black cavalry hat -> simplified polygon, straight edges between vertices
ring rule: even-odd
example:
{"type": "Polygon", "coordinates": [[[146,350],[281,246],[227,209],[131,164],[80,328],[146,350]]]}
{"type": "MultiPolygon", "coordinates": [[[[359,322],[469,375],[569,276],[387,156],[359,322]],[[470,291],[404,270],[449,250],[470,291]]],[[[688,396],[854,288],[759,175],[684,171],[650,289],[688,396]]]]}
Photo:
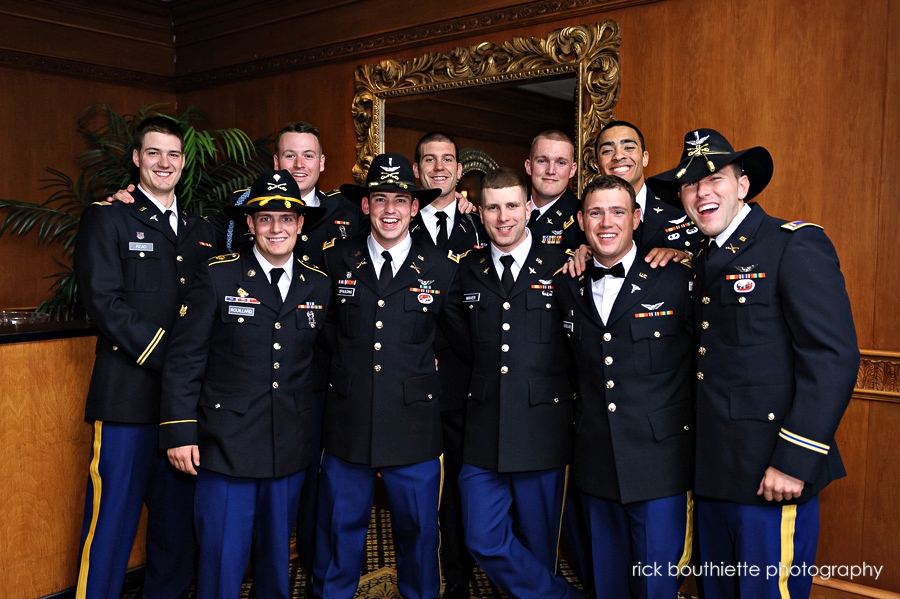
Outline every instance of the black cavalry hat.
{"type": "Polygon", "coordinates": [[[233,193],[232,197],[233,205],[224,208],[225,214],[231,218],[239,218],[243,215],[263,210],[274,211],[293,211],[305,217],[305,223],[307,227],[325,214],[326,210],[320,207],[307,206],[302,199],[299,187],[288,170],[281,170],[265,169],[259,176],[253,184],[246,199],[242,199],[246,190],[239,190],[233,193]]]}
{"type": "Polygon", "coordinates": [[[773,173],[773,161],[769,152],[763,147],[759,146],[736,152],[726,138],[717,131],[710,129],[699,129],[686,133],[683,153],[677,167],[654,176],[647,180],[648,184],[666,202],[681,207],[681,202],[677,193],[683,183],[695,182],[706,177],[727,165],[738,162],[749,179],[750,186],[744,201],[749,201],[761,192],[770,181],[773,173]]]}
{"type": "Polygon", "coordinates": [[[341,193],[349,199],[357,203],[374,191],[410,192],[419,202],[419,208],[430,203],[440,195],[441,189],[431,189],[425,190],[417,187],[413,171],[409,161],[403,156],[399,154],[381,154],[374,157],[366,177],[365,185],[345,184],[340,187],[341,193]]]}

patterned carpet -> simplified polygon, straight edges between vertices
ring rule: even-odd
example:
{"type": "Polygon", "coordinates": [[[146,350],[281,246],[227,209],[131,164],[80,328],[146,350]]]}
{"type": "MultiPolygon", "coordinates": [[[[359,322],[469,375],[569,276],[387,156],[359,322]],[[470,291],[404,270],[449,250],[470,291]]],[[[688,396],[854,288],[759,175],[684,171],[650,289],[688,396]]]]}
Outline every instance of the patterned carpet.
{"type": "MultiPolygon", "coordinates": [[[[391,530],[391,516],[388,509],[373,507],[366,543],[366,558],[359,588],[354,599],[400,599],[396,586],[396,561],[391,530]]],[[[471,589],[473,596],[485,599],[503,598],[504,596],[488,579],[482,571],[476,566],[473,584],[471,589]]],[[[291,563],[290,575],[292,582],[292,597],[296,599],[304,599],[307,581],[297,559],[293,559],[291,563]]],[[[139,599],[142,591],[140,581],[123,588],[122,599],[139,599]]],[[[255,598],[252,579],[248,577],[245,581],[240,595],[240,599],[250,599],[255,598]]],[[[570,581],[575,579],[567,563],[561,562],[561,571],[570,581]]],[[[189,597],[194,597],[193,589],[189,597]]]]}

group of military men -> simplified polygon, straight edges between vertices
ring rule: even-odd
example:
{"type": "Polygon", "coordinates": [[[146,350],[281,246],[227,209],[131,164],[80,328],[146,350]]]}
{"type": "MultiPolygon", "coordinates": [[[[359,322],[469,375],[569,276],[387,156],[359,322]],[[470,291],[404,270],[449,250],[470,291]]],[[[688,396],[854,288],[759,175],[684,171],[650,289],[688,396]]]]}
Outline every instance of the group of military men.
{"type": "Polygon", "coordinates": [[[433,132],[420,139],[412,164],[399,153],[375,156],[364,182],[326,195],[315,187],[326,162],[317,130],[306,122],[289,123],[277,136],[274,166],[236,196],[221,221],[212,223],[179,209],[174,191],[184,163],[181,132],[168,118],[150,117],[138,129],[133,159],[141,175],[137,188],[90,207],[83,216],[75,258],[79,287],[100,335],[85,416],[94,429],[76,596],[118,598],[143,503],[148,509],[145,597],[184,597],[192,585],[197,544],[197,597],[237,597],[252,550],[257,597],[290,597],[289,547],[292,528],[311,597],[350,599],[357,590],[377,476],[381,477],[391,511],[400,595],[410,599],[467,598],[475,562],[509,598],[675,597],[685,574],[695,572],[704,598],[808,596],[811,578],[795,575],[792,564],[815,562],[819,490],[844,473],[833,437],[855,382],[859,358],[850,307],[834,247],[818,226],[768,217],[753,199],[772,178],[772,158],[762,146],[736,152],[721,134],[708,128],[688,132],[678,166],[645,182],[649,156],[638,127],[618,120],[603,126],[596,143],[599,171],[578,200],[568,187],[577,167],[572,139],[557,130],[537,135],[524,166],[531,184],[509,167],[485,174],[477,213],[460,209],[455,189],[462,172],[453,138],[433,132]],[[581,584],[573,587],[557,570],[560,536],[581,584]],[[762,567],[759,576],[733,574],[738,563],[762,567]]]}

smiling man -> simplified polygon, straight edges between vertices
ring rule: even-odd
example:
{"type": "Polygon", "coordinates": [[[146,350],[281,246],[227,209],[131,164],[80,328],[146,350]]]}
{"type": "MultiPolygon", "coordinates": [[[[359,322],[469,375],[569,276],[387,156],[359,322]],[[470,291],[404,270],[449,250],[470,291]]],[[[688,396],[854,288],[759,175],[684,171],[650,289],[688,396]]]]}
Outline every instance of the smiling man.
{"type": "Polygon", "coordinates": [[[335,330],[323,438],[324,451],[321,464],[317,548],[313,578],[315,595],[332,599],[352,599],[358,585],[376,479],[380,473],[390,505],[395,542],[398,548],[397,570],[399,594],[410,599],[435,599],[440,592],[438,511],[442,470],[441,463],[440,380],[436,369],[434,344],[439,323],[451,313],[461,313],[456,264],[431,243],[412,238],[409,232],[411,217],[440,194],[440,189],[424,190],[415,185],[411,164],[399,154],[384,154],[374,157],[364,185],[343,185],[340,191],[352,201],[358,201],[371,222],[370,235],[337,242],[325,252],[326,267],[332,278],[332,309],[329,319],[335,330]]]}
{"type": "Polygon", "coordinates": [[[699,559],[702,564],[754,566],[772,576],[715,576],[707,569],[701,580],[705,596],[712,599],[744,597],[807,597],[811,591],[811,576],[794,575],[814,563],[819,526],[818,493],[833,480],[846,475],[833,437],[854,388],[860,360],[850,304],[834,246],[819,226],[800,221],[788,222],[767,215],[757,203],[749,203],[768,185],[773,173],[772,155],[760,146],[737,152],[718,131],[698,128],[685,134],[682,157],[677,167],[652,178],[650,182],[667,201],[681,204],[711,242],[693,260],[696,277],[693,290],[697,327],[695,492],[697,503],[699,559]]]}
{"type": "Polygon", "coordinates": [[[99,331],[94,365],[84,418],[93,425],[93,441],[83,525],[76,597],[81,598],[119,598],[143,502],[149,509],[146,543],[147,565],[144,586],[146,596],[185,597],[193,577],[194,536],[191,515],[194,488],[191,478],[176,471],[157,448],[163,358],[178,309],[199,267],[216,252],[215,233],[207,222],[180,209],[174,192],[184,166],[183,133],[173,120],[160,116],[147,118],[137,128],[132,158],[140,177],[133,204],[97,202],[85,209],[76,243],[74,260],[76,279],[88,314],[99,331]]]}
{"type": "Polygon", "coordinates": [[[680,578],[669,574],[668,565],[686,565],[690,556],[690,522],[689,518],[693,429],[689,383],[691,348],[690,268],[675,266],[653,269],[642,260],[647,250],[639,250],[632,237],[640,222],[640,212],[632,185],[617,176],[601,175],[587,185],[578,219],[594,255],[586,274],[575,279],[559,274],[557,297],[564,315],[564,326],[578,372],[579,390],[574,459],[574,483],[579,490],[589,539],[594,597],[676,597],[680,578]],[[648,564],[663,564],[662,574],[648,575],[639,567],[648,564]]]}
{"type": "MultiPolygon", "coordinates": [[[[442,389],[441,402],[441,418],[443,438],[444,476],[440,514],[441,540],[441,562],[445,584],[443,599],[469,599],[474,561],[465,546],[459,491],[457,482],[462,460],[463,433],[467,392],[471,369],[468,356],[459,356],[448,339],[441,339],[436,353],[442,389]]],[[[462,171],[462,166],[458,161],[456,142],[447,133],[431,132],[421,138],[416,146],[414,172],[424,189],[440,189],[440,195],[432,202],[422,207],[412,221],[410,232],[412,237],[434,245],[455,259],[473,249],[483,247],[488,241],[480,218],[477,213],[462,214],[457,207],[456,186],[462,171]]]]}
{"type": "Polygon", "coordinates": [[[203,599],[238,597],[252,547],[254,554],[254,584],[257,597],[289,598],[290,531],[297,513],[306,468],[319,458],[313,443],[312,379],[313,346],[324,324],[331,288],[324,273],[293,256],[294,246],[306,223],[321,217],[324,209],[306,206],[289,171],[266,170],[255,180],[247,203],[232,213],[237,217],[243,215],[255,238],[252,251],[217,256],[202,270],[182,306],[166,358],[159,437],[173,467],[197,477],[194,522],[200,546],[197,597],[203,599]]]}
{"type": "Polygon", "coordinates": [[[562,316],[557,305],[552,278],[566,258],[561,248],[536,242],[526,225],[531,207],[523,177],[511,169],[500,169],[484,176],[481,215],[491,242],[489,248],[472,251],[460,263],[460,278],[472,342],[473,372],[469,383],[462,465],[459,480],[467,547],[489,578],[509,596],[524,599],[574,598],[582,596],[556,572],[557,552],[567,470],[571,455],[574,388],[563,341],[562,316]]]}
{"type": "Polygon", "coordinates": [[[569,183],[578,170],[575,160],[575,147],[569,136],[558,130],[548,130],[537,135],[532,142],[529,157],[525,162],[525,169],[531,180],[531,208],[528,225],[538,243],[560,246],[564,249],[574,251],[584,242],[582,233],[575,224],[575,214],[580,206],[579,200],[569,188],[569,183]]]}

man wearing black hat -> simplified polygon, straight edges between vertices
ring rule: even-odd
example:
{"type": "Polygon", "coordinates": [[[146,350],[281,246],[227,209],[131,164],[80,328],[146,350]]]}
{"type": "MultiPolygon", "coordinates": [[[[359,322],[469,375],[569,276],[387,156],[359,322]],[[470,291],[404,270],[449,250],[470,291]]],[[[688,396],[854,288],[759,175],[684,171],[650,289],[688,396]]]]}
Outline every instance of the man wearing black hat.
{"type": "Polygon", "coordinates": [[[119,598],[143,503],[149,511],[146,540],[147,566],[143,592],[149,597],[182,597],[188,594],[193,576],[194,541],[190,515],[194,489],[192,479],[174,470],[158,447],[160,377],[169,334],[190,283],[203,263],[217,253],[214,230],[203,220],[180,209],[174,192],[184,167],[183,132],[173,120],[159,116],[146,118],[137,128],[133,158],[141,176],[132,204],[96,202],[84,210],[74,256],[78,287],[88,314],[99,330],[95,360],[84,417],[94,428],[81,543],[77,598],[119,598]]]}
{"type": "Polygon", "coordinates": [[[401,595],[410,599],[435,599],[440,591],[438,510],[442,470],[441,461],[440,382],[435,363],[434,344],[438,321],[461,312],[456,264],[432,244],[410,237],[409,224],[421,205],[427,204],[440,194],[440,189],[422,190],[415,185],[412,166],[398,154],[384,154],[374,157],[364,185],[345,185],[340,188],[345,196],[360,203],[371,224],[371,235],[339,241],[325,253],[325,263],[332,278],[333,298],[329,321],[335,325],[335,337],[323,434],[324,452],[321,465],[317,547],[314,571],[314,594],[331,599],[351,599],[358,585],[376,477],[380,472],[390,504],[395,542],[398,548],[398,587],[401,595]]]}
{"type": "Polygon", "coordinates": [[[299,189],[288,171],[267,170],[255,181],[248,200],[240,209],[255,240],[250,252],[218,256],[202,268],[183,305],[170,344],[163,375],[163,399],[161,407],[160,442],[175,468],[197,477],[194,519],[200,546],[198,598],[238,597],[253,542],[256,596],[289,598],[289,533],[297,510],[306,467],[318,457],[313,450],[312,383],[313,345],[324,324],[331,291],[325,273],[293,256],[294,245],[306,221],[321,217],[322,209],[305,206],[299,189]]]}
{"type": "Polygon", "coordinates": [[[835,249],[819,226],[800,221],[788,222],[767,215],[758,204],[747,203],[766,187],[773,173],[772,157],[763,146],[737,152],[721,134],[708,128],[686,133],[680,165],[649,180],[664,200],[680,203],[710,241],[695,257],[694,307],[697,326],[695,495],[697,499],[699,573],[706,598],[808,596],[812,585],[808,567],[814,564],[819,524],[818,493],[831,481],[846,475],[833,437],[854,388],[860,359],[851,310],[835,249]]]}

